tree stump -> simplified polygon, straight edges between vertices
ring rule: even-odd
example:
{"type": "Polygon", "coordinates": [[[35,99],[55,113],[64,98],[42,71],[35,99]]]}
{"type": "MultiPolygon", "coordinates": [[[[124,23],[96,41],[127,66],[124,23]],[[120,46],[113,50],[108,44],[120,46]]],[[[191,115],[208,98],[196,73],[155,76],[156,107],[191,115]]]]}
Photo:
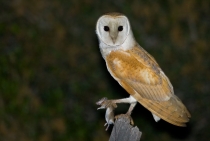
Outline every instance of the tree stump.
{"type": "Polygon", "coordinates": [[[109,141],[140,141],[140,140],[142,134],[142,132],[140,132],[137,126],[134,127],[130,125],[130,119],[124,116],[119,116],[116,120],[114,124],[114,127],[113,127],[111,135],[109,141]]]}

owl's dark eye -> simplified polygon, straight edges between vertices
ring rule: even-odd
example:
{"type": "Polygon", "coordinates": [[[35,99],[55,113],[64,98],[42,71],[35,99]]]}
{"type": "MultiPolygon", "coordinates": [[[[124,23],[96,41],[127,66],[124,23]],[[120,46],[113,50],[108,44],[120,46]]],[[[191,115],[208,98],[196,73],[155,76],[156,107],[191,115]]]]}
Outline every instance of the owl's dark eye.
{"type": "Polygon", "coordinates": [[[104,26],[104,31],[108,32],[109,31],[109,27],[108,26],[104,26]]]}
{"type": "Polygon", "coordinates": [[[118,29],[118,31],[122,31],[123,30],[123,26],[119,26],[118,29]]]}

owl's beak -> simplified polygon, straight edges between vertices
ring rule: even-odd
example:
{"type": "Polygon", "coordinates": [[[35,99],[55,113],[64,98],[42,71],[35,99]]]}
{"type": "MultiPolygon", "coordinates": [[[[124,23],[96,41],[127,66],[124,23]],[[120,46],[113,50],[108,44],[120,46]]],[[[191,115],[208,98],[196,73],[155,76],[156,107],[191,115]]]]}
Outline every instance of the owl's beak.
{"type": "Polygon", "coordinates": [[[110,36],[114,44],[115,44],[118,34],[118,32],[114,31],[110,31],[110,36]]]}
{"type": "Polygon", "coordinates": [[[111,24],[110,27],[110,33],[109,33],[112,40],[114,44],[115,44],[115,43],[117,39],[118,33],[116,24],[111,24]]]}

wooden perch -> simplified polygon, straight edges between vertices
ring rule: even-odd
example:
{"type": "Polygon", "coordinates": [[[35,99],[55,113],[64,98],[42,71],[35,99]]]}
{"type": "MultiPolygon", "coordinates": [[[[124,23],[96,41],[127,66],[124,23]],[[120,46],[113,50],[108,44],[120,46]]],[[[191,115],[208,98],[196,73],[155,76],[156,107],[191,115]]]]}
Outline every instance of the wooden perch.
{"type": "Polygon", "coordinates": [[[119,116],[115,122],[109,141],[140,141],[140,140],[142,133],[143,132],[140,132],[137,126],[134,127],[130,125],[130,119],[124,116],[119,116]]]}
{"type": "Polygon", "coordinates": [[[115,116],[116,119],[114,123],[114,110],[117,106],[116,104],[111,102],[111,101],[106,98],[103,98],[97,102],[96,103],[96,104],[102,106],[97,109],[106,109],[106,112],[105,117],[106,121],[105,126],[107,125],[106,131],[107,129],[108,131],[109,125],[114,124],[111,135],[109,141],[140,141],[141,135],[143,134],[139,131],[138,127],[134,127],[129,124],[134,122],[130,116],[131,115],[123,114],[115,116]]]}

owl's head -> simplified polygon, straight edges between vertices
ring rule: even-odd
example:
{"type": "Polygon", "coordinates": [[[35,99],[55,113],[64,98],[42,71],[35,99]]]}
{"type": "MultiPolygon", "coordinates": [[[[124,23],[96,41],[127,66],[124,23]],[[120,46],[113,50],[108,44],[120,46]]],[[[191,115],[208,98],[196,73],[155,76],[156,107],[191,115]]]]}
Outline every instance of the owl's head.
{"type": "Polygon", "coordinates": [[[130,26],[128,18],[122,14],[118,13],[109,13],[100,17],[97,22],[96,27],[96,32],[98,36],[100,42],[102,42],[107,45],[110,46],[119,46],[123,44],[127,38],[130,32],[132,32],[130,28],[130,26]]]}

